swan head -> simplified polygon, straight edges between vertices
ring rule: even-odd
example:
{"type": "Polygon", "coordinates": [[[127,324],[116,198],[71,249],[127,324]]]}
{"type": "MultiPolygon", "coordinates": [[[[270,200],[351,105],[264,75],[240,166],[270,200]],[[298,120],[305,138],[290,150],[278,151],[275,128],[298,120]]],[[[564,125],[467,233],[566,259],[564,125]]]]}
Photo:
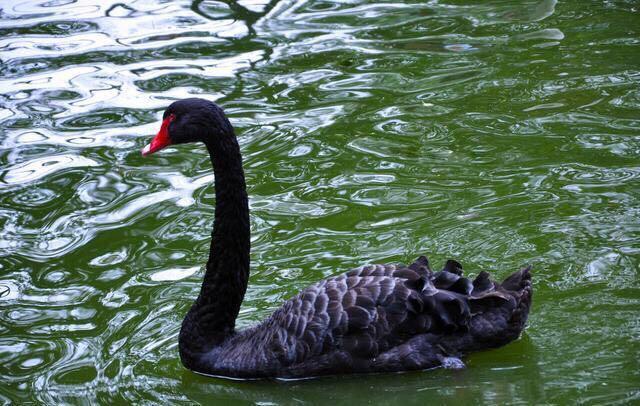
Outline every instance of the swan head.
{"type": "Polygon", "coordinates": [[[229,134],[233,134],[233,130],[222,109],[213,102],[198,98],[190,98],[173,102],[164,112],[160,130],[150,143],[142,149],[142,155],[146,156],[156,152],[170,145],[194,142],[201,142],[208,144],[217,138],[229,134]]]}

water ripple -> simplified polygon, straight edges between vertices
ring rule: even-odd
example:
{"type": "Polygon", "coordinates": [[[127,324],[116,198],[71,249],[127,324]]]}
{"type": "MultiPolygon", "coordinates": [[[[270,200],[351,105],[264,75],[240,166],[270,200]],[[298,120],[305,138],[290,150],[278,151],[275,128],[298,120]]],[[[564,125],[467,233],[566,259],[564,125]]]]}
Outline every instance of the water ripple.
{"type": "Polygon", "coordinates": [[[99,166],[99,163],[91,159],[80,156],[67,154],[68,155],[56,155],[43,158],[34,159],[27,162],[12,166],[4,169],[2,177],[2,183],[10,185],[15,184],[23,184],[28,183],[62,170],[70,168],[83,167],[99,166]]]}
{"type": "Polygon", "coordinates": [[[608,2],[584,8],[583,3],[554,1],[386,3],[268,0],[101,3],[96,1],[22,0],[0,6],[0,299],[0,354],[3,403],[210,403],[213,398],[251,403],[326,402],[329,385],[332,401],[343,403],[362,398],[392,404],[428,399],[437,403],[630,403],[637,399],[638,285],[640,154],[640,71],[632,56],[640,40],[634,21],[637,11],[629,2],[608,2]],[[472,272],[486,268],[501,277],[526,262],[536,269],[536,302],[527,333],[511,346],[469,357],[467,369],[453,379],[449,371],[321,380],[302,384],[232,383],[198,377],[185,371],[178,361],[177,338],[182,316],[199,290],[212,224],[213,177],[206,152],[196,146],[171,147],[151,158],[140,158],[139,150],[157,130],[161,112],[174,99],[197,96],[221,103],[236,128],[243,153],[252,213],[252,277],[237,325],[244,328],[268,315],[282,301],[311,282],[371,261],[408,262],[421,253],[431,254],[434,265],[455,256],[472,272]]]}

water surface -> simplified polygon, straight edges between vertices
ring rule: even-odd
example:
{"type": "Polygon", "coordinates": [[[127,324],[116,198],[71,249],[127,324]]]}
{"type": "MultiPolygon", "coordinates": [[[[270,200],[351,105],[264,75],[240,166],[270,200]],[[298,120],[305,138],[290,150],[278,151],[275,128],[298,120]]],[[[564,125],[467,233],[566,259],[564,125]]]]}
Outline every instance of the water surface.
{"type": "Polygon", "coordinates": [[[3,403],[210,403],[217,401],[266,404],[371,402],[376,404],[473,403],[632,403],[640,398],[640,22],[640,8],[636,1],[498,1],[360,2],[250,0],[235,2],[203,1],[4,1],[0,2],[0,398],[3,403]],[[235,382],[198,376],[185,370],[178,361],[177,336],[181,319],[198,291],[212,224],[213,179],[205,149],[195,145],[172,148],[146,159],[138,152],[158,129],[162,110],[173,100],[197,95],[222,104],[236,128],[243,152],[252,212],[252,277],[238,325],[244,327],[264,318],[284,300],[312,282],[370,262],[408,262],[426,253],[437,266],[449,258],[459,259],[470,273],[488,269],[501,279],[525,263],[535,266],[535,302],[524,337],[506,347],[468,357],[466,371],[432,371],[323,379],[303,382],[235,382]]]}

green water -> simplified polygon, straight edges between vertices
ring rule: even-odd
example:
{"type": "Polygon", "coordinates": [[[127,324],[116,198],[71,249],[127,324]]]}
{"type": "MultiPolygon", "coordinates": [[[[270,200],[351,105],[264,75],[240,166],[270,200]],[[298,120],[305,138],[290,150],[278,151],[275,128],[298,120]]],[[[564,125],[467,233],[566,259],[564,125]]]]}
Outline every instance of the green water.
{"type": "Polygon", "coordinates": [[[238,3],[141,0],[129,2],[1,0],[0,17],[0,402],[135,404],[248,403],[414,404],[469,403],[570,404],[635,403],[640,401],[640,6],[636,1],[583,2],[439,1],[409,3],[247,0],[238,3]],[[409,262],[424,252],[437,265],[456,257],[470,273],[488,269],[501,279],[524,264],[534,264],[534,305],[523,338],[505,347],[466,358],[467,370],[330,378],[301,382],[235,382],[198,376],[185,370],[178,361],[177,336],[182,317],[199,289],[212,223],[212,177],[206,151],[198,145],[179,146],[145,159],[138,152],[158,129],[161,112],[172,100],[196,95],[214,100],[225,108],[238,132],[244,159],[252,213],[252,278],[238,324],[242,328],[264,318],[284,300],[312,282],[370,262],[409,262]]]}

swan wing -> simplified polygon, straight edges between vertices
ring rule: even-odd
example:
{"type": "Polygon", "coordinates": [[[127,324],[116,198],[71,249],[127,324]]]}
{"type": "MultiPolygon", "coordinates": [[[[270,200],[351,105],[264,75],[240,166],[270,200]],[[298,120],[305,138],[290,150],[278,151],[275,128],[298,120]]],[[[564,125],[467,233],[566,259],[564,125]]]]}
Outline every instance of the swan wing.
{"type": "Polygon", "coordinates": [[[268,329],[275,332],[272,348],[279,353],[279,357],[285,365],[298,364],[316,356],[330,354],[343,354],[347,363],[356,359],[369,360],[417,335],[428,333],[437,334],[451,333],[468,327],[471,316],[470,303],[474,292],[479,299],[509,300],[496,290],[493,282],[481,279],[475,292],[473,282],[461,276],[461,267],[456,261],[449,261],[442,271],[433,274],[426,258],[422,257],[409,266],[395,265],[370,265],[322,281],[309,287],[288,301],[271,316],[268,329]]]}

